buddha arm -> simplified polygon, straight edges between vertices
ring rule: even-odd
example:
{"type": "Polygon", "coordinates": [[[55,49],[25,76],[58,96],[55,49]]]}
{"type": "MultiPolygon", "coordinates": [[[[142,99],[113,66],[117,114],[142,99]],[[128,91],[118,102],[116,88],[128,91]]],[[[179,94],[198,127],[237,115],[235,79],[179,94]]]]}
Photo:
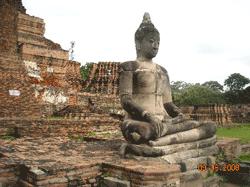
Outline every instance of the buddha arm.
{"type": "Polygon", "coordinates": [[[138,118],[142,117],[142,112],[143,114],[144,109],[137,104],[132,98],[132,80],[133,73],[130,71],[125,71],[121,73],[119,85],[121,87],[119,88],[122,105],[125,111],[129,113],[132,116],[138,118]]]}
{"type": "Polygon", "coordinates": [[[166,77],[166,84],[164,85],[163,98],[163,104],[165,109],[169,115],[173,118],[177,117],[179,115],[183,115],[178,107],[174,105],[174,103],[172,101],[172,97],[170,83],[168,74],[166,70],[162,67],[161,67],[166,77]]]}
{"type": "Polygon", "coordinates": [[[141,120],[143,119],[142,114],[144,111],[144,109],[137,104],[132,98],[133,84],[133,73],[128,66],[122,64],[122,65],[119,66],[119,72],[120,76],[119,77],[119,89],[121,100],[124,110],[130,114],[132,116],[141,120]]]}

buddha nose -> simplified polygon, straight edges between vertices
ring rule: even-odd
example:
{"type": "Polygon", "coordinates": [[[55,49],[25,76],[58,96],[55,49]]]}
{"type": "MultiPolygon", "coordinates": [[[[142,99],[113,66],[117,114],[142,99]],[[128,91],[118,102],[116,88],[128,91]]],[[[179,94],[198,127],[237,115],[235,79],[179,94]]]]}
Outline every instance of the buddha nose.
{"type": "Polygon", "coordinates": [[[153,42],[153,48],[158,49],[159,45],[157,42],[153,42]]]}

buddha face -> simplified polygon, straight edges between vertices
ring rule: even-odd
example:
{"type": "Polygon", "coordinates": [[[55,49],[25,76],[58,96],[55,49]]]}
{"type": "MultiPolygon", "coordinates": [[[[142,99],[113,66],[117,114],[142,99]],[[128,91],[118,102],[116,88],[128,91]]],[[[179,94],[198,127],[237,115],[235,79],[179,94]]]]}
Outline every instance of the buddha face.
{"type": "Polygon", "coordinates": [[[139,51],[140,55],[148,59],[150,59],[154,58],[157,54],[158,52],[160,39],[158,34],[155,34],[154,32],[150,32],[145,36],[140,44],[139,51]]]}

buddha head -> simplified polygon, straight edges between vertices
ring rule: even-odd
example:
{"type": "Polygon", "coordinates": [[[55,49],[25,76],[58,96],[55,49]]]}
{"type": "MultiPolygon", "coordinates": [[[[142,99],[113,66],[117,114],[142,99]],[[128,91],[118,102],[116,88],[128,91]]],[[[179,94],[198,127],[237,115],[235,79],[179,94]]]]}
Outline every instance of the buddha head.
{"type": "Polygon", "coordinates": [[[140,25],[135,34],[135,42],[137,54],[137,58],[140,57],[148,59],[152,59],[153,58],[157,55],[159,47],[160,37],[160,35],[158,31],[154,26],[150,19],[150,17],[149,13],[145,13],[143,19],[142,23],[140,25]]]}

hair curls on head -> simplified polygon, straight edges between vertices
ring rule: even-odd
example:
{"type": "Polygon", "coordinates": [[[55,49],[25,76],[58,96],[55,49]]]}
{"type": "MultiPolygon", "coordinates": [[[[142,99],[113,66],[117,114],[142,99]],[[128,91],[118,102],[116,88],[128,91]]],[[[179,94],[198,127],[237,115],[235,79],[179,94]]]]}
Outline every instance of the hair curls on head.
{"type": "Polygon", "coordinates": [[[145,13],[143,17],[143,20],[136,32],[135,35],[135,41],[137,41],[142,42],[143,38],[150,32],[152,32],[158,35],[160,35],[158,30],[156,29],[151,21],[149,13],[145,13]]]}

